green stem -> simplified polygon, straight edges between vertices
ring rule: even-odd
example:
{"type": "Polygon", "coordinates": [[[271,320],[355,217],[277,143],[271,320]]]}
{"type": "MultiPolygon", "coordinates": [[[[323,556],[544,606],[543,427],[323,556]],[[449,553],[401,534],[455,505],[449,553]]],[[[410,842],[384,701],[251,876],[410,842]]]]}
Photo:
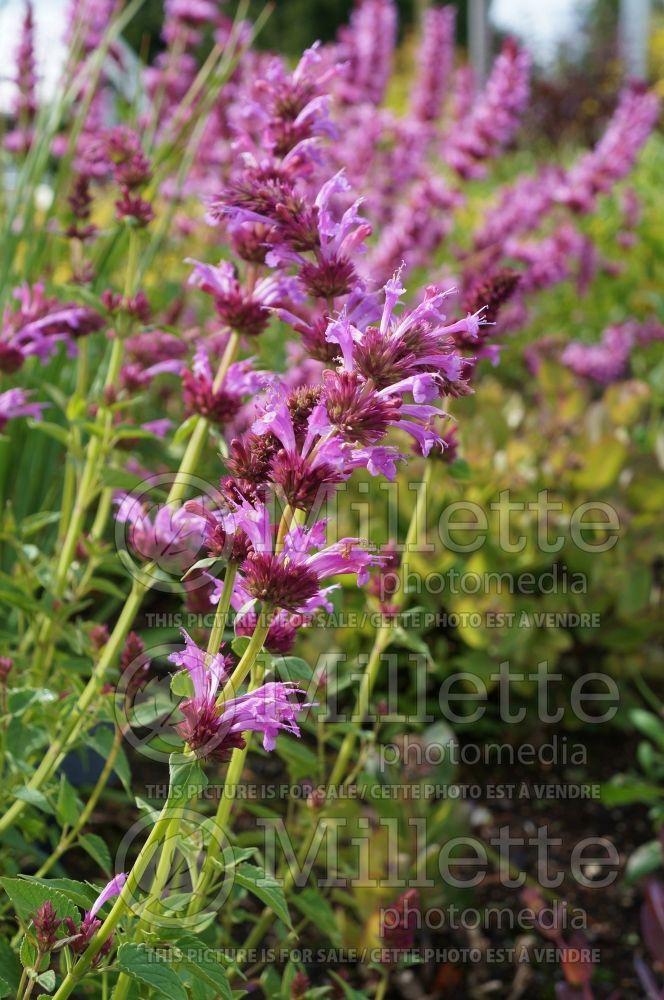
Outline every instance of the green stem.
{"type": "MultiPolygon", "coordinates": [[[[126,324],[122,330],[118,329],[112,344],[102,397],[95,421],[95,431],[88,442],[84,467],[71,516],[61,520],[61,526],[65,531],[52,587],[53,600],[60,601],[64,595],[70,567],[78,544],[83,534],[87,512],[97,490],[99,472],[108,451],[112,432],[112,413],[105,400],[106,391],[114,388],[119,378],[124,354],[123,340],[130,329],[126,324]]],[[[34,659],[34,668],[37,679],[41,680],[51,661],[54,650],[54,619],[44,619],[38,631],[34,659]]],[[[128,298],[135,290],[138,265],[138,236],[135,230],[129,229],[128,248],[125,282],[125,294],[128,298]]],[[[77,380],[77,390],[82,389],[87,379],[87,352],[82,353],[77,380]]],[[[78,448],[78,432],[73,431],[72,442],[78,448]]],[[[66,492],[72,486],[65,481],[66,492]]],[[[67,456],[69,465],[73,456],[67,456]]]]}
{"type": "Polygon", "coordinates": [[[62,838],[50,856],[42,865],[36,873],[36,877],[43,877],[68,849],[78,836],[79,832],[83,829],[92,813],[114,767],[120,748],[122,740],[121,732],[116,729],[115,737],[102,771],[86,804],[78,820],[70,832],[62,838]]]}
{"type": "Polygon", "coordinates": [[[217,700],[217,703],[221,708],[226,700],[235,696],[241,685],[249,674],[255,662],[256,658],[261,651],[269,630],[269,612],[263,611],[260,615],[249,643],[236,667],[217,700]]]}
{"type": "MultiPolygon", "coordinates": [[[[390,619],[378,628],[365,671],[362,677],[353,713],[353,719],[361,719],[366,715],[373,689],[379,673],[382,654],[393,640],[394,619],[390,619]]],[[[431,482],[432,463],[427,463],[418,491],[406,538],[400,571],[401,585],[392,601],[399,610],[405,604],[406,594],[403,584],[407,579],[409,555],[425,523],[429,487],[431,482]]],[[[343,779],[356,742],[356,732],[352,730],[345,735],[329,780],[329,785],[338,785],[343,779]]],[[[274,919],[273,910],[266,908],[250,933],[243,947],[245,955],[255,949],[269,929],[274,919]]],[[[298,868],[302,858],[307,858],[316,834],[316,827],[313,822],[300,854],[298,868]]],[[[289,868],[284,875],[283,892],[288,895],[295,883],[295,875],[289,868]]],[[[238,963],[243,965],[243,957],[238,957],[238,963]]]]}
{"type": "MultiPolygon", "coordinates": [[[[399,610],[405,604],[406,594],[404,585],[408,578],[409,556],[424,523],[431,477],[432,463],[428,462],[418,491],[405,542],[399,575],[400,585],[392,600],[393,605],[399,610]]],[[[394,625],[391,619],[379,625],[367,665],[360,684],[353,717],[359,723],[367,713],[370,699],[378,674],[382,655],[392,641],[394,625]]],[[[336,785],[342,780],[356,741],[356,732],[353,728],[346,734],[329,781],[330,785],[336,785]]]]}
{"type": "Polygon", "coordinates": [[[94,959],[105,942],[111,937],[124,913],[129,909],[129,902],[138,889],[140,881],[152,858],[154,851],[168,833],[173,817],[172,798],[170,793],[167,801],[128,876],[126,883],[108,915],[95,935],[83,955],[67,974],[51,1000],[66,1000],[90,969],[94,959]]]}
{"type": "MultiPolygon", "coordinates": [[[[189,440],[180,466],[168,496],[168,503],[182,501],[190,485],[190,478],[199,461],[208,434],[209,424],[205,418],[199,417],[189,440]]],[[[239,334],[231,332],[227,345],[213,384],[215,391],[219,389],[230,367],[237,355],[239,347],[239,334]]]]}
{"type": "Polygon", "coordinates": [[[236,789],[242,775],[250,743],[249,734],[247,734],[245,745],[242,749],[233,749],[227,771],[222,792],[213,827],[214,832],[210,840],[207,853],[194,888],[187,912],[187,916],[191,917],[200,912],[205,900],[205,895],[214,874],[214,864],[221,852],[223,837],[227,828],[235,798],[236,789]]]}
{"type": "MultiPolygon", "coordinates": [[[[88,710],[103,683],[107,670],[119,654],[128,632],[140,607],[144,595],[151,586],[148,566],[142,577],[135,580],[122,612],[94,670],[90,679],[80,695],[68,719],[63,732],[51,745],[28,784],[27,788],[39,790],[59,766],[88,720],[88,710]]],[[[23,800],[16,800],[0,819],[0,834],[8,829],[23,811],[27,802],[23,800]]]]}
{"type": "MultiPolygon", "coordinates": [[[[39,767],[28,784],[29,788],[39,790],[59,766],[67,752],[84,726],[86,711],[103,682],[106,673],[119,653],[143,600],[144,595],[151,589],[152,582],[149,565],[134,583],[124,608],[103,651],[98,665],[76,704],[72,719],[68,724],[63,734],[50,748],[39,767]]],[[[181,496],[179,492],[182,482],[186,485],[200,459],[207,435],[207,422],[199,417],[199,425],[205,425],[205,432],[197,440],[196,447],[187,448],[168,498],[169,503],[181,496]]],[[[222,382],[239,348],[239,335],[232,333],[214,383],[222,382]]],[[[0,819],[0,834],[11,827],[27,806],[26,800],[16,800],[0,819]]]]}
{"type": "MultiPolygon", "coordinates": [[[[392,624],[385,624],[378,629],[365,671],[362,676],[351,722],[355,722],[358,727],[367,714],[371,696],[379,671],[382,655],[390,644],[393,636],[393,628],[392,624]]],[[[357,734],[355,728],[348,731],[343,741],[328,783],[333,786],[340,784],[344,776],[356,742],[357,734]]]]}
{"type": "MultiPolygon", "coordinates": [[[[223,838],[228,828],[237,790],[244,768],[250,747],[252,734],[247,732],[244,747],[233,750],[227,771],[222,794],[218,806],[213,828],[216,833],[211,838],[199,877],[196,882],[187,913],[189,917],[199,912],[203,905],[206,893],[214,874],[215,865],[222,851],[223,838]]],[[[254,690],[262,682],[263,670],[259,670],[255,656],[252,665],[255,674],[249,690],[254,690]]]]}
{"type": "Polygon", "coordinates": [[[206,653],[207,664],[219,651],[226,626],[233,588],[237,572],[237,564],[232,562],[228,564],[224,578],[221,597],[216,609],[214,623],[210,633],[206,653]]]}
{"type": "MultiPolygon", "coordinates": [[[[137,923],[130,940],[140,939],[141,932],[150,921],[150,912],[153,905],[158,912],[160,906],[161,896],[166,885],[171,871],[173,857],[177,844],[183,810],[181,805],[176,805],[172,811],[168,824],[165,830],[161,851],[150,893],[146,901],[140,918],[137,923]]],[[[113,994],[114,1000],[126,1000],[130,989],[132,980],[127,974],[121,973],[117,981],[113,994]]]]}

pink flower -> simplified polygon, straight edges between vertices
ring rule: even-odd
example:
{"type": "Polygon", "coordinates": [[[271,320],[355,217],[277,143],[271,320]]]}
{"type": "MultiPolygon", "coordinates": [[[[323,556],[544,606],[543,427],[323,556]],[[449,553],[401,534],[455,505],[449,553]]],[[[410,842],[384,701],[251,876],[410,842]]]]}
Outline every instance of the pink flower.
{"type": "Polygon", "coordinates": [[[180,574],[190,567],[195,561],[204,539],[204,527],[200,518],[192,514],[183,507],[174,508],[168,505],[157,506],[153,519],[148,513],[144,504],[137,498],[129,494],[120,494],[114,499],[118,506],[116,517],[118,523],[128,523],[128,541],[138,556],[145,561],[153,561],[166,572],[180,574]]]}
{"type": "Polygon", "coordinates": [[[276,275],[260,279],[251,291],[246,290],[240,283],[233,265],[223,260],[216,266],[189,259],[194,268],[190,280],[191,284],[212,295],[218,315],[229,328],[247,336],[257,336],[265,330],[270,320],[271,314],[270,310],[293,299],[297,300],[303,298],[298,285],[294,279],[276,275]]]}
{"type": "Polygon", "coordinates": [[[43,403],[28,403],[29,393],[25,389],[13,388],[0,393],[0,433],[10,420],[23,416],[30,416],[37,420],[42,418],[42,409],[49,404],[43,403]]]}
{"type": "Polygon", "coordinates": [[[445,152],[446,161],[464,178],[484,176],[483,161],[493,158],[509,143],[517,128],[529,97],[530,58],[526,50],[519,48],[513,39],[508,39],[495,62],[485,89],[471,109],[469,120],[458,123],[445,152]]]}
{"type": "Polygon", "coordinates": [[[411,110],[414,117],[421,122],[434,122],[439,118],[450,81],[454,54],[455,28],[456,11],[453,6],[439,8],[431,7],[425,11],[421,30],[422,36],[417,60],[418,72],[411,100],[411,110]]]}
{"type": "Polygon", "coordinates": [[[227,661],[221,652],[210,658],[194,643],[186,632],[182,630],[185,646],[183,651],[173,654],[168,658],[178,666],[187,670],[193,686],[193,696],[179,705],[185,720],[176,726],[177,731],[197,756],[226,760],[233,749],[245,746],[243,733],[254,731],[262,733],[264,750],[273,751],[279,731],[286,731],[299,738],[300,732],[295,719],[306,706],[292,697],[302,693],[294,683],[269,683],[243,695],[225,699],[221,705],[217,704],[217,694],[221,685],[227,678],[227,661]]]}

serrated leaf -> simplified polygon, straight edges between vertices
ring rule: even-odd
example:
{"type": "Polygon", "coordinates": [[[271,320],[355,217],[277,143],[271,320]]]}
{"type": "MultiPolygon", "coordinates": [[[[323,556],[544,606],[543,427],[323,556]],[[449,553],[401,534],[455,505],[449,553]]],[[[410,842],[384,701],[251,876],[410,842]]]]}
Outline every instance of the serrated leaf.
{"type": "Polygon", "coordinates": [[[102,838],[95,834],[86,834],[78,837],[78,841],[80,845],[99,866],[105,874],[111,874],[111,857],[110,852],[106,844],[102,838]]]}
{"type": "Polygon", "coordinates": [[[265,873],[264,868],[244,863],[236,867],[233,875],[235,883],[246,889],[256,896],[268,907],[273,911],[278,918],[290,928],[292,928],[291,920],[282,886],[271,876],[265,873]]]}
{"type": "MultiPolygon", "coordinates": [[[[66,878],[42,878],[35,876],[24,875],[20,877],[26,881],[34,883],[48,890],[52,889],[60,893],[81,909],[89,909],[99,894],[98,890],[84,882],[80,882],[66,878]]],[[[0,974],[2,972],[0,963],[0,974]]]]}
{"type": "Polygon", "coordinates": [[[233,994],[226,971],[217,962],[205,959],[205,955],[208,950],[202,943],[196,960],[187,959],[185,952],[179,963],[183,965],[191,975],[215,991],[215,996],[225,1000],[232,1000],[233,994]]]}
{"type": "Polygon", "coordinates": [[[18,916],[26,923],[43,903],[47,901],[51,902],[59,918],[72,917],[77,923],[80,919],[80,914],[77,907],[62,893],[25,878],[1,877],[0,884],[11,899],[18,916]]]}
{"type": "Polygon", "coordinates": [[[165,1000],[187,1000],[187,993],[176,972],[165,958],[163,953],[150,948],[144,944],[124,943],[118,949],[116,960],[117,966],[131,978],[156,990],[156,995],[165,1000]]]}

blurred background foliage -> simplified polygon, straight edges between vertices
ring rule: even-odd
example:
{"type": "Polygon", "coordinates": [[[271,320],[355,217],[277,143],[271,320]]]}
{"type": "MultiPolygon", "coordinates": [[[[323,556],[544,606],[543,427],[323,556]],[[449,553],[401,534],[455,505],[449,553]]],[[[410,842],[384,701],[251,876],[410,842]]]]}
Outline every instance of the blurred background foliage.
{"type": "MultiPolygon", "coordinates": [[[[550,66],[535,68],[532,101],[525,122],[533,137],[557,143],[567,141],[589,143],[595,141],[613,107],[623,74],[618,54],[617,36],[618,0],[593,0],[587,6],[581,26],[582,43],[571,46],[561,44],[550,66]]],[[[256,41],[259,48],[283,52],[294,59],[315,40],[328,41],[334,38],[339,28],[347,22],[355,4],[353,0],[275,0],[272,12],[256,41]]],[[[432,4],[427,0],[398,0],[401,49],[392,86],[392,102],[398,104],[400,92],[407,93],[416,57],[416,25],[423,9],[432,4]]],[[[163,0],[147,0],[125,34],[136,52],[152,57],[162,46],[160,35],[164,13],[163,0]]],[[[654,6],[650,56],[650,82],[664,90],[664,9],[654,6]]],[[[446,0],[446,4],[457,8],[456,29],[458,46],[466,47],[468,33],[468,0],[446,0]]],[[[249,0],[249,18],[254,21],[266,5],[266,0],[249,0]]],[[[241,0],[228,0],[228,13],[235,13],[241,0]]],[[[500,32],[494,30],[494,50],[500,46],[500,32]]]]}

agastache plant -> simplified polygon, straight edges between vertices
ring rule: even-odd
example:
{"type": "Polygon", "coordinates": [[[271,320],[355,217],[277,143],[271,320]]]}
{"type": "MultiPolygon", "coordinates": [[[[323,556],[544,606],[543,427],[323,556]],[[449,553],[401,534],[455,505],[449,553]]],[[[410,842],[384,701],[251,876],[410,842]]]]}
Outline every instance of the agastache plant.
{"type": "MultiPolygon", "coordinates": [[[[95,990],[105,997],[230,995],[252,973],[252,951],[267,938],[276,917],[292,928],[291,904],[313,917],[290,869],[278,881],[255,862],[256,844],[237,788],[253,753],[315,769],[323,784],[343,788],[366,759],[366,738],[356,753],[386,650],[404,641],[409,562],[426,520],[427,490],[457,458],[456,401],[482,386],[482,360],[499,361],[500,339],[524,322],[535,293],[574,276],[585,290],[600,265],[578,221],[629,172],[657,117],[657,98],[637,87],[626,90],[602,141],[568,169],[551,167],[502,188],[460,246],[457,219],[469,203],[469,181],[483,177],[514,140],[529,94],[529,57],[512,39],[504,44],[485,87],[475,94],[466,68],[454,68],[454,13],[448,8],[427,11],[415,85],[404,116],[385,105],[398,37],[393,0],[363,0],[334,43],[310,47],[293,69],[282,57],[254,50],[244,3],[234,21],[212,0],[166,3],[162,53],[139,73],[143,95],[131,123],[112,120],[113,68],[122,67],[121,30],[137,6],[89,0],[71,7],[70,52],[61,101],[41,134],[37,128],[31,6],[26,6],[13,127],[4,143],[20,178],[5,231],[7,256],[1,271],[0,428],[16,451],[45,456],[32,442],[52,443],[47,508],[24,520],[22,502],[9,504],[5,531],[12,549],[7,576],[17,634],[0,657],[5,804],[0,829],[30,870],[2,881],[20,924],[18,998],[43,987],[58,1000],[95,990]],[[327,677],[291,654],[305,630],[326,648],[336,640],[319,624],[343,599],[342,579],[364,593],[381,616],[354,693],[353,722],[339,729],[325,720],[327,677]],[[119,809],[131,846],[114,869],[103,838],[85,831],[114,771],[129,792],[130,772],[124,745],[159,719],[154,760],[168,761],[165,802],[140,801],[139,831],[119,809]],[[385,486],[411,463],[421,477],[403,548],[339,529],[348,512],[347,488],[361,473],[385,486]],[[98,894],[69,878],[63,858],[78,846],[107,874],[125,868],[98,894]],[[103,762],[85,806],[70,778],[73,753],[88,746],[103,762]],[[197,622],[152,645],[145,625],[151,613],[169,615],[174,602],[197,622]],[[39,166],[55,194],[32,237],[39,166]],[[249,930],[236,940],[233,908],[251,894],[265,910],[237,909],[249,930]],[[209,932],[236,952],[229,962],[209,957],[209,932]],[[202,794],[213,780],[221,790],[213,813],[202,794]],[[56,816],[63,833],[50,839],[42,816],[56,816]],[[166,680],[169,692],[149,704],[154,685],[166,680]]],[[[562,361],[583,378],[606,384],[624,376],[632,349],[659,336],[658,328],[628,324],[610,328],[599,346],[568,345],[562,361]]],[[[331,814],[324,792],[288,812],[305,858],[331,814]]],[[[290,995],[305,995],[308,979],[299,969],[290,995]]],[[[384,996],[388,974],[383,969],[375,995],[384,996]]]]}

